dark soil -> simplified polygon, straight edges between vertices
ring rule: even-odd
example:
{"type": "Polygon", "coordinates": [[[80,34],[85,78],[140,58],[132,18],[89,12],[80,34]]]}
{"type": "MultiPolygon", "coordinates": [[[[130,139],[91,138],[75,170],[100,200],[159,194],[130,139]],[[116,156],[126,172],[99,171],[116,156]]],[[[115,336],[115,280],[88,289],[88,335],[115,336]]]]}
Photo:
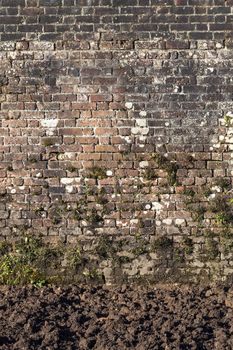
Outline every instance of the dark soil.
{"type": "Polygon", "coordinates": [[[0,287],[0,349],[21,350],[57,349],[62,350],[84,350],[88,349],[109,350],[122,350],[126,349],[145,350],[195,349],[228,350],[233,350],[233,288],[224,287],[168,287],[160,286],[154,287],[126,286],[118,287],[92,286],[46,287],[39,289],[32,287],[0,287]]]}

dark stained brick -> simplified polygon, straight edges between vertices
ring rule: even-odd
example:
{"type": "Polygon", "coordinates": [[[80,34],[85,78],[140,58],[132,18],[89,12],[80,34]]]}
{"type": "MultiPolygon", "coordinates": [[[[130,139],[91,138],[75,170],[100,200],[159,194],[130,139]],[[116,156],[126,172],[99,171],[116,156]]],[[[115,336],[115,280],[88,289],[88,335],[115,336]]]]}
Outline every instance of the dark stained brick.
{"type": "Polygon", "coordinates": [[[199,40],[211,40],[213,38],[213,34],[210,32],[207,31],[203,32],[193,32],[189,33],[189,35],[190,39],[199,40]]]}
{"type": "Polygon", "coordinates": [[[1,5],[2,3],[2,6],[10,7],[25,6],[25,0],[2,0],[1,5]]]}
{"type": "Polygon", "coordinates": [[[61,6],[62,4],[62,0],[39,0],[39,5],[42,6],[61,6]]]}

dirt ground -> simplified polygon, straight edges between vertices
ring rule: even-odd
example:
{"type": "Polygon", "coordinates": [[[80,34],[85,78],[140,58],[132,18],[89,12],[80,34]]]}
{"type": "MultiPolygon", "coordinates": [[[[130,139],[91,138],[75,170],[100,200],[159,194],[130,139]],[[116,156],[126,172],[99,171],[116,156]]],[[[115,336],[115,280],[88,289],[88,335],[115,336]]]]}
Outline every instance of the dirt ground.
{"type": "Polygon", "coordinates": [[[122,350],[126,349],[145,350],[195,349],[228,350],[233,350],[233,287],[201,287],[155,286],[146,287],[130,285],[117,287],[97,286],[81,286],[53,287],[38,288],[34,287],[0,287],[0,349],[21,350],[56,350],[84,350],[88,349],[109,350],[122,350]]]}

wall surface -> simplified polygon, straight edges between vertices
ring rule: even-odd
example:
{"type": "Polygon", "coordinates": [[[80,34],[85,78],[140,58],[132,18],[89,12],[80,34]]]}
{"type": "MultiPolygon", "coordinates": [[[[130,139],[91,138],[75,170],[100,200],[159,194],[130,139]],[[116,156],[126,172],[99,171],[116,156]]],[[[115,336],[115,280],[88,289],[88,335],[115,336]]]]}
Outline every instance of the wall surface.
{"type": "Polygon", "coordinates": [[[232,249],[233,195],[232,189],[233,161],[233,0],[0,0],[0,196],[1,240],[14,240],[22,234],[42,235],[45,241],[53,243],[61,241],[68,244],[79,245],[85,257],[96,269],[101,270],[108,281],[120,276],[172,280],[222,279],[232,277],[233,269],[232,249]]]}

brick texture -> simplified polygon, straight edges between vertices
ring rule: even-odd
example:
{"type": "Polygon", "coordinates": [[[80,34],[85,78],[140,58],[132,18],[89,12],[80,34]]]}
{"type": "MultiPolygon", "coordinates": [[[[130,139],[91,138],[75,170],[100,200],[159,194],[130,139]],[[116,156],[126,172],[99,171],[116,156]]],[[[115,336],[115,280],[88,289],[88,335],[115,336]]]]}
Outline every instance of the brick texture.
{"type": "MultiPolygon", "coordinates": [[[[92,251],[99,239],[106,236],[121,244],[117,256],[128,257],[121,265],[121,272],[131,277],[164,273],[180,276],[189,272],[196,280],[201,273],[209,278],[228,278],[233,274],[232,261],[232,173],[233,138],[232,131],[233,105],[232,101],[233,43],[233,4],[230,0],[9,0],[0,0],[0,179],[0,214],[1,240],[11,239],[24,233],[42,234],[48,242],[60,241],[83,244],[92,251]]],[[[113,271],[113,260],[106,259],[99,265],[113,271]]]]}

